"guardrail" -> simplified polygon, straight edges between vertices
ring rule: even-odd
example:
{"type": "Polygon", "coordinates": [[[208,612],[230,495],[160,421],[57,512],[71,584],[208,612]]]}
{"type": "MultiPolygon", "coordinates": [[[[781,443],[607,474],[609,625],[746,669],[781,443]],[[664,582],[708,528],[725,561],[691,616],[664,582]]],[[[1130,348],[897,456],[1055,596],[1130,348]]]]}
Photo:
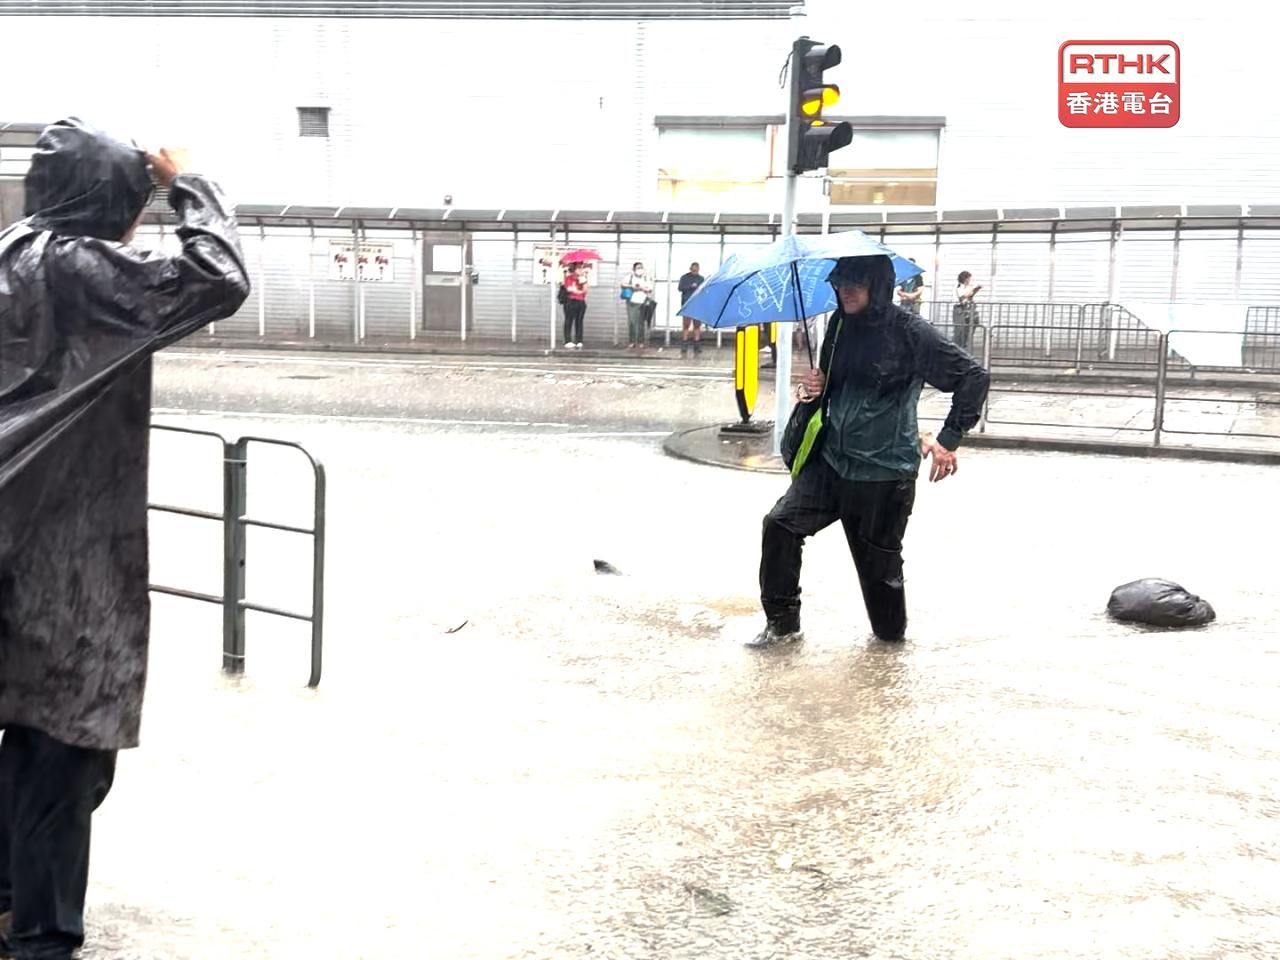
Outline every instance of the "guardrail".
{"type": "Polygon", "coordinates": [[[223,594],[218,596],[153,583],[150,588],[154,592],[219,605],[223,608],[223,670],[229,673],[242,673],[245,667],[246,611],[253,611],[311,623],[309,687],[317,687],[321,679],[324,615],[324,578],[326,477],[323,465],[302,446],[294,442],[260,437],[243,437],[232,443],[216,432],[156,424],[151,429],[215,439],[223,446],[224,509],[218,513],[162,504],[148,504],[151,511],[220,522],[223,526],[223,594]],[[250,526],[310,536],[313,540],[312,598],[311,613],[304,614],[252,602],[246,598],[246,530],[250,526]],[[308,459],[314,476],[314,496],[313,523],[311,528],[298,527],[252,518],[246,515],[248,486],[248,451],[251,444],[263,444],[297,449],[308,459]]]}
{"type": "MultiPolygon", "coordinates": [[[[971,349],[982,354],[990,340],[990,369],[1015,368],[1085,371],[1157,376],[1161,353],[1161,331],[1147,324],[1120,303],[1075,304],[991,302],[977,304],[978,326],[972,330],[971,349]]],[[[1236,373],[1280,375],[1280,307],[1248,307],[1245,329],[1219,335],[1240,338],[1239,363],[1213,364],[1193,363],[1178,352],[1178,342],[1173,342],[1173,355],[1167,357],[1171,370],[1194,377],[1200,373],[1236,373]]],[[[953,302],[930,302],[922,305],[925,318],[951,339],[957,339],[959,317],[953,316],[953,302]]],[[[1170,333],[1193,334],[1199,331],[1181,330],[1170,333]]]]}
{"type": "MultiPolygon", "coordinates": [[[[1126,433],[1148,437],[1151,445],[1158,448],[1169,435],[1280,440],[1280,387],[1274,395],[1254,388],[1245,396],[1238,390],[1210,396],[1203,385],[1174,375],[1188,363],[1177,351],[1177,344],[1186,337],[1231,338],[1232,349],[1243,333],[1176,328],[1166,333],[1151,331],[1138,348],[1151,353],[1155,366],[1153,379],[1137,379],[1120,392],[1114,389],[1094,390],[1069,379],[1065,385],[993,381],[976,430],[985,434],[989,427],[1026,427],[1126,433]],[[1016,404],[1007,400],[1021,396],[1143,401],[1142,421],[1133,420],[1133,408],[1126,408],[1127,421],[1114,423],[1048,421],[1019,413],[1016,404]]],[[[1011,342],[1006,328],[993,327],[986,330],[981,353],[988,370],[996,363],[998,344],[1011,342]]],[[[1263,350],[1280,354],[1280,331],[1251,333],[1263,350]]],[[[1118,354],[1135,347],[1133,342],[1124,347],[1108,337],[1105,350],[1110,354],[1114,343],[1118,354]]]]}

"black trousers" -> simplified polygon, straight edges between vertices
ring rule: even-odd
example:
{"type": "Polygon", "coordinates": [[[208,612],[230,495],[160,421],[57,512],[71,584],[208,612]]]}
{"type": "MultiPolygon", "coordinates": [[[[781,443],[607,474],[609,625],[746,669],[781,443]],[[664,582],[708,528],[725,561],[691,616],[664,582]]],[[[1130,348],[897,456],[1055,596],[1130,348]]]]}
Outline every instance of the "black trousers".
{"type": "Polygon", "coordinates": [[[583,336],[583,328],[586,306],[586,301],[569,299],[564,305],[564,343],[581,343],[583,336]]]}
{"type": "Polygon", "coordinates": [[[875,635],[882,640],[898,641],[904,637],[907,620],[903,576],[902,541],[915,498],[915,478],[881,482],[850,482],[840,477],[819,454],[806,466],[764,520],[760,581],[762,605],[767,619],[785,633],[800,629],[800,575],[804,539],[840,520],[856,567],[867,614],[875,635]]]}
{"type": "Polygon", "coordinates": [[[18,958],[68,958],[84,941],[83,915],[88,876],[91,816],[108,794],[114,778],[116,752],[67,746],[34,729],[9,726],[0,741],[0,912],[12,911],[9,942],[18,958]]]}

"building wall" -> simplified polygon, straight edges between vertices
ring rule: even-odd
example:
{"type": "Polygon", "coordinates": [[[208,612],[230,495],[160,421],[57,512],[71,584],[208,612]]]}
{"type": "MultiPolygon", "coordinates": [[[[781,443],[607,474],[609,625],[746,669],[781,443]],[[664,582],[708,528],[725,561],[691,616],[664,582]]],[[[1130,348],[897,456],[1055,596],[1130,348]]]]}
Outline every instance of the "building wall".
{"type": "Polygon", "coordinates": [[[1086,0],[1064,4],[1033,4],[1003,0],[964,4],[929,2],[912,4],[909,11],[891,5],[851,4],[838,0],[810,0],[807,33],[843,43],[842,106],[857,114],[940,114],[946,117],[939,205],[952,208],[1104,203],[1271,203],[1280,195],[1280,102],[1273,96],[1268,53],[1280,21],[1275,5],[1248,8],[1233,0],[1213,5],[1175,1],[1155,5],[1086,0]],[[1167,39],[1178,43],[1182,56],[1182,118],[1174,128],[1150,130],[1072,130],[1059,125],[1056,108],[1057,49],[1071,39],[1167,39]],[[858,35],[875,37],[875,43],[852,40],[858,35]]]}
{"type": "MultiPolygon", "coordinates": [[[[800,21],[556,21],[3,18],[5,72],[39,82],[6,85],[5,118],[41,120],[73,112],[146,142],[182,142],[242,200],[353,205],[437,206],[447,193],[458,207],[651,208],[657,201],[656,115],[757,115],[783,112],[779,72],[793,36],[802,32],[843,45],[845,62],[833,72],[843,89],[841,113],[944,117],[938,206],[954,208],[1104,203],[1280,203],[1280,107],[1269,91],[1264,46],[1280,24],[1275,7],[1206,6],[1177,2],[1146,10],[1091,0],[1050,8],[998,0],[963,6],[933,1],[902,7],[812,0],[800,21]],[[1058,125],[1055,102],[1057,47],[1064,39],[1165,37],[1180,43],[1183,57],[1183,111],[1179,126],[1166,130],[1071,131],[1058,125]],[[331,138],[298,138],[295,107],[330,106],[331,138]]],[[[803,185],[801,207],[815,210],[825,204],[817,181],[803,185]]],[[[761,195],[722,199],[725,207],[761,207],[761,195]]],[[[777,183],[762,202],[781,203],[777,183]]]]}

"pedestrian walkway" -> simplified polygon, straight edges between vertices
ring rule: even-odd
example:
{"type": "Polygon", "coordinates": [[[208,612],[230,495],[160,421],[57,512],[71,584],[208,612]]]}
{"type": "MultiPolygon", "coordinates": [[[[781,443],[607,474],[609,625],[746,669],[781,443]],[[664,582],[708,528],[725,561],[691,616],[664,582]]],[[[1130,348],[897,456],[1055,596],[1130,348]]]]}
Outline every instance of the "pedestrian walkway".
{"type": "MultiPolygon", "coordinates": [[[[1157,444],[1157,399],[1153,389],[1121,388],[1110,390],[1039,382],[998,380],[992,387],[985,421],[965,439],[965,446],[1280,464],[1280,388],[1266,390],[1199,387],[1170,389],[1166,397],[1157,444]]],[[[664,443],[665,452],[676,457],[719,466],[768,472],[786,472],[781,460],[772,454],[772,433],[722,435],[722,423],[675,432],[664,443]]],[[[930,390],[921,398],[920,429],[933,433],[940,427],[950,406],[950,397],[930,390]]]]}

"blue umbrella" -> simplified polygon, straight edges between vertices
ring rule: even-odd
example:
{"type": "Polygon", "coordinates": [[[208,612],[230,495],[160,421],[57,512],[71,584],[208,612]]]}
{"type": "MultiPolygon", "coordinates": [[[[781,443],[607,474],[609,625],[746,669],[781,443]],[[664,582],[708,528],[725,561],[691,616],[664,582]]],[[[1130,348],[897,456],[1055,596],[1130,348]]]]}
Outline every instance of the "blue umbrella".
{"type": "Polygon", "coordinates": [[[881,255],[890,256],[898,283],[923,273],[923,269],[857,229],[828,235],[784,237],[760,250],[729,257],[680,310],[681,316],[689,317],[714,328],[743,326],[773,322],[797,322],[836,309],[835,290],[826,281],[840,258],[881,255]]]}

